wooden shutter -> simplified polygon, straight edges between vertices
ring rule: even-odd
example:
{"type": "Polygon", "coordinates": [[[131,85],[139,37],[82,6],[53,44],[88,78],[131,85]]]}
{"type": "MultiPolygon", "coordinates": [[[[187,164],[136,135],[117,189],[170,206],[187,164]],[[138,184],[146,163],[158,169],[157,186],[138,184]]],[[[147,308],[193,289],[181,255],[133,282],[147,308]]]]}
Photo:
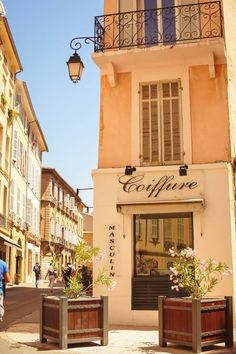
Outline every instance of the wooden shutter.
{"type": "Polygon", "coordinates": [[[145,84],[141,86],[141,112],[142,120],[141,124],[142,128],[142,159],[144,164],[147,163],[157,164],[160,163],[160,129],[159,114],[159,110],[158,83],[152,83],[150,84],[145,84]]]}
{"type": "Polygon", "coordinates": [[[31,226],[31,200],[29,199],[27,199],[27,224],[28,222],[31,226]]]}
{"type": "Polygon", "coordinates": [[[182,161],[182,132],[181,126],[180,97],[180,81],[174,81],[172,82],[163,82],[162,85],[162,136],[163,140],[162,142],[162,146],[163,154],[162,152],[163,163],[177,163],[182,161]]]}
{"type": "Polygon", "coordinates": [[[22,218],[25,222],[26,220],[26,197],[24,193],[22,196],[22,218]]]}
{"type": "Polygon", "coordinates": [[[14,181],[11,181],[10,188],[10,211],[13,212],[14,210],[14,181]]]}
{"type": "Polygon", "coordinates": [[[14,138],[13,145],[13,161],[15,161],[16,163],[17,159],[18,145],[18,134],[17,130],[14,130],[14,136],[13,140],[14,138]]]}
{"type": "Polygon", "coordinates": [[[54,219],[51,219],[50,222],[50,235],[53,236],[54,236],[54,232],[55,224],[54,219]]]}
{"type": "Polygon", "coordinates": [[[21,191],[19,187],[17,189],[17,214],[19,218],[21,215],[20,211],[22,210],[20,210],[21,202],[21,191]]]}

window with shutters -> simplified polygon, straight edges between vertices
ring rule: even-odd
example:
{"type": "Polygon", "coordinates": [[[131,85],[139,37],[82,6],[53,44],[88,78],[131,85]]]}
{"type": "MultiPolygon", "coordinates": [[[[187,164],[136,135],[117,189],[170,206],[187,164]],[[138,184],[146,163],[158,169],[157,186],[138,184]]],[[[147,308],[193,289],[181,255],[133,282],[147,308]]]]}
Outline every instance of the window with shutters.
{"type": "Polygon", "coordinates": [[[32,223],[32,219],[31,221],[32,217],[32,203],[30,199],[27,199],[27,204],[26,208],[27,216],[26,214],[27,222],[30,226],[32,223]]]}
{"type": "Polygon", "coordinates": [[[13,153],[12,157],[13,161],[17,162],[15,161],[17,161],[18,147],[18,134],[17,130],[14,130],[13,143],[13,153]]]}
{"type": "Polygon", "coordinates": [[[11,181],[10,186],[10,211],[13,212],[14,210],[14,181],[11,181]]]}
{"type": "Polygon", "coordinates": [[[21,191],[19,187],[17,189],[17,214],[20,218],[21,214],[21,191]]]}
{"type": "Polygon", "coordinates": [[[141,156],[143,165],[155,165],[178,164],[183,162],[182,139],[182,125],[181,102],[181,91],[180,80],[174,80],[169,82],[164,81],[149,83],[144,83],[140,85],[140,91],[141,135],[141,156]]]}

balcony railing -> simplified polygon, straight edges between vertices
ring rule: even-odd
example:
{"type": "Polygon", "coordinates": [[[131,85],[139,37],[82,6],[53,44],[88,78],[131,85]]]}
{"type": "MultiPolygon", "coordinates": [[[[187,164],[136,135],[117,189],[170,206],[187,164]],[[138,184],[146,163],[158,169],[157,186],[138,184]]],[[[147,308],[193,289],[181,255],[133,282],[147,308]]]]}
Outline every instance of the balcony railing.
{"type": "Polygon", "coordinates": [[[221,1],[212,1],[203,3],[170,7],[165,7],[154,9],[112,14],[95,17],[95,40],[94,51],[97,52],[115,49],[134,47],[138,47],[164,45],[171,45],[186,42],[195,42],[204,39],[223,37],[221,1]]]}

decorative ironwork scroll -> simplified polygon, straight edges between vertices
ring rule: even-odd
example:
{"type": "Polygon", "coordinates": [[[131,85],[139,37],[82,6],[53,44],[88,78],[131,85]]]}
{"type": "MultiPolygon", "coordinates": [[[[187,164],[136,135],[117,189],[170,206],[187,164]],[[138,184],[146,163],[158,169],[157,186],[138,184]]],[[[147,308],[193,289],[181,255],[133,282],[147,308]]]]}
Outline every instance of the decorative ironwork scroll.
{"type": "Polygon", "coordinates": [[[148,46],[159,45],[171,45],[187,41],[192,42],[204,39],[223,37],[221,1],[212,1],[203,3],[169,7],[113,14],[95,17],[94,50],[96,52],[105,51],[110,49],[148,46]]]}

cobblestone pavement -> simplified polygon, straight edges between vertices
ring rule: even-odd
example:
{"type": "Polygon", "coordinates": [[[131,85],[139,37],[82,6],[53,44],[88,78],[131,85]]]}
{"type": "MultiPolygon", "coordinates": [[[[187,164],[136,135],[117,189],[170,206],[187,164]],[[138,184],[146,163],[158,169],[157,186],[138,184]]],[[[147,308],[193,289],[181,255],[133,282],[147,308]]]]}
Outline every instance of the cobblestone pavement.
{"type": "MultiPolygon", "coordinates": [[[[117,326],[111,326],[109,330],[109,342],[108,346],[101,346],[99,342],[94,342],[82,344],[70,345],[67,350],[59,350],[55,343],[39,343],[39,298],[41,293],[48,293],[47,283],[42,283],[39,289],[34,288],[32,284],[25,284],[21,286],[14,286],[7,289],[7,295],[5,300],[6,312],[4,322],[0,324],[0,354],[30,354],[38,352],[42,353],[55,354],[73,353],[80,354],[157,354],[192,354],[191,349],[184,347],[169,345],[165,348],[160,348],[158,344],[158,330],[155,328],[149,328],[117,326]]],[[[211,350],[204,350],[204,354],[227,354],[232,353],[236,354],[236,342],[234,348],[230,349],[226,349],[220,345],[210,348],[211,350]]],[[[62,294],[62,287],[57,286],[54,292],[57,294],[62,294]]]]}

